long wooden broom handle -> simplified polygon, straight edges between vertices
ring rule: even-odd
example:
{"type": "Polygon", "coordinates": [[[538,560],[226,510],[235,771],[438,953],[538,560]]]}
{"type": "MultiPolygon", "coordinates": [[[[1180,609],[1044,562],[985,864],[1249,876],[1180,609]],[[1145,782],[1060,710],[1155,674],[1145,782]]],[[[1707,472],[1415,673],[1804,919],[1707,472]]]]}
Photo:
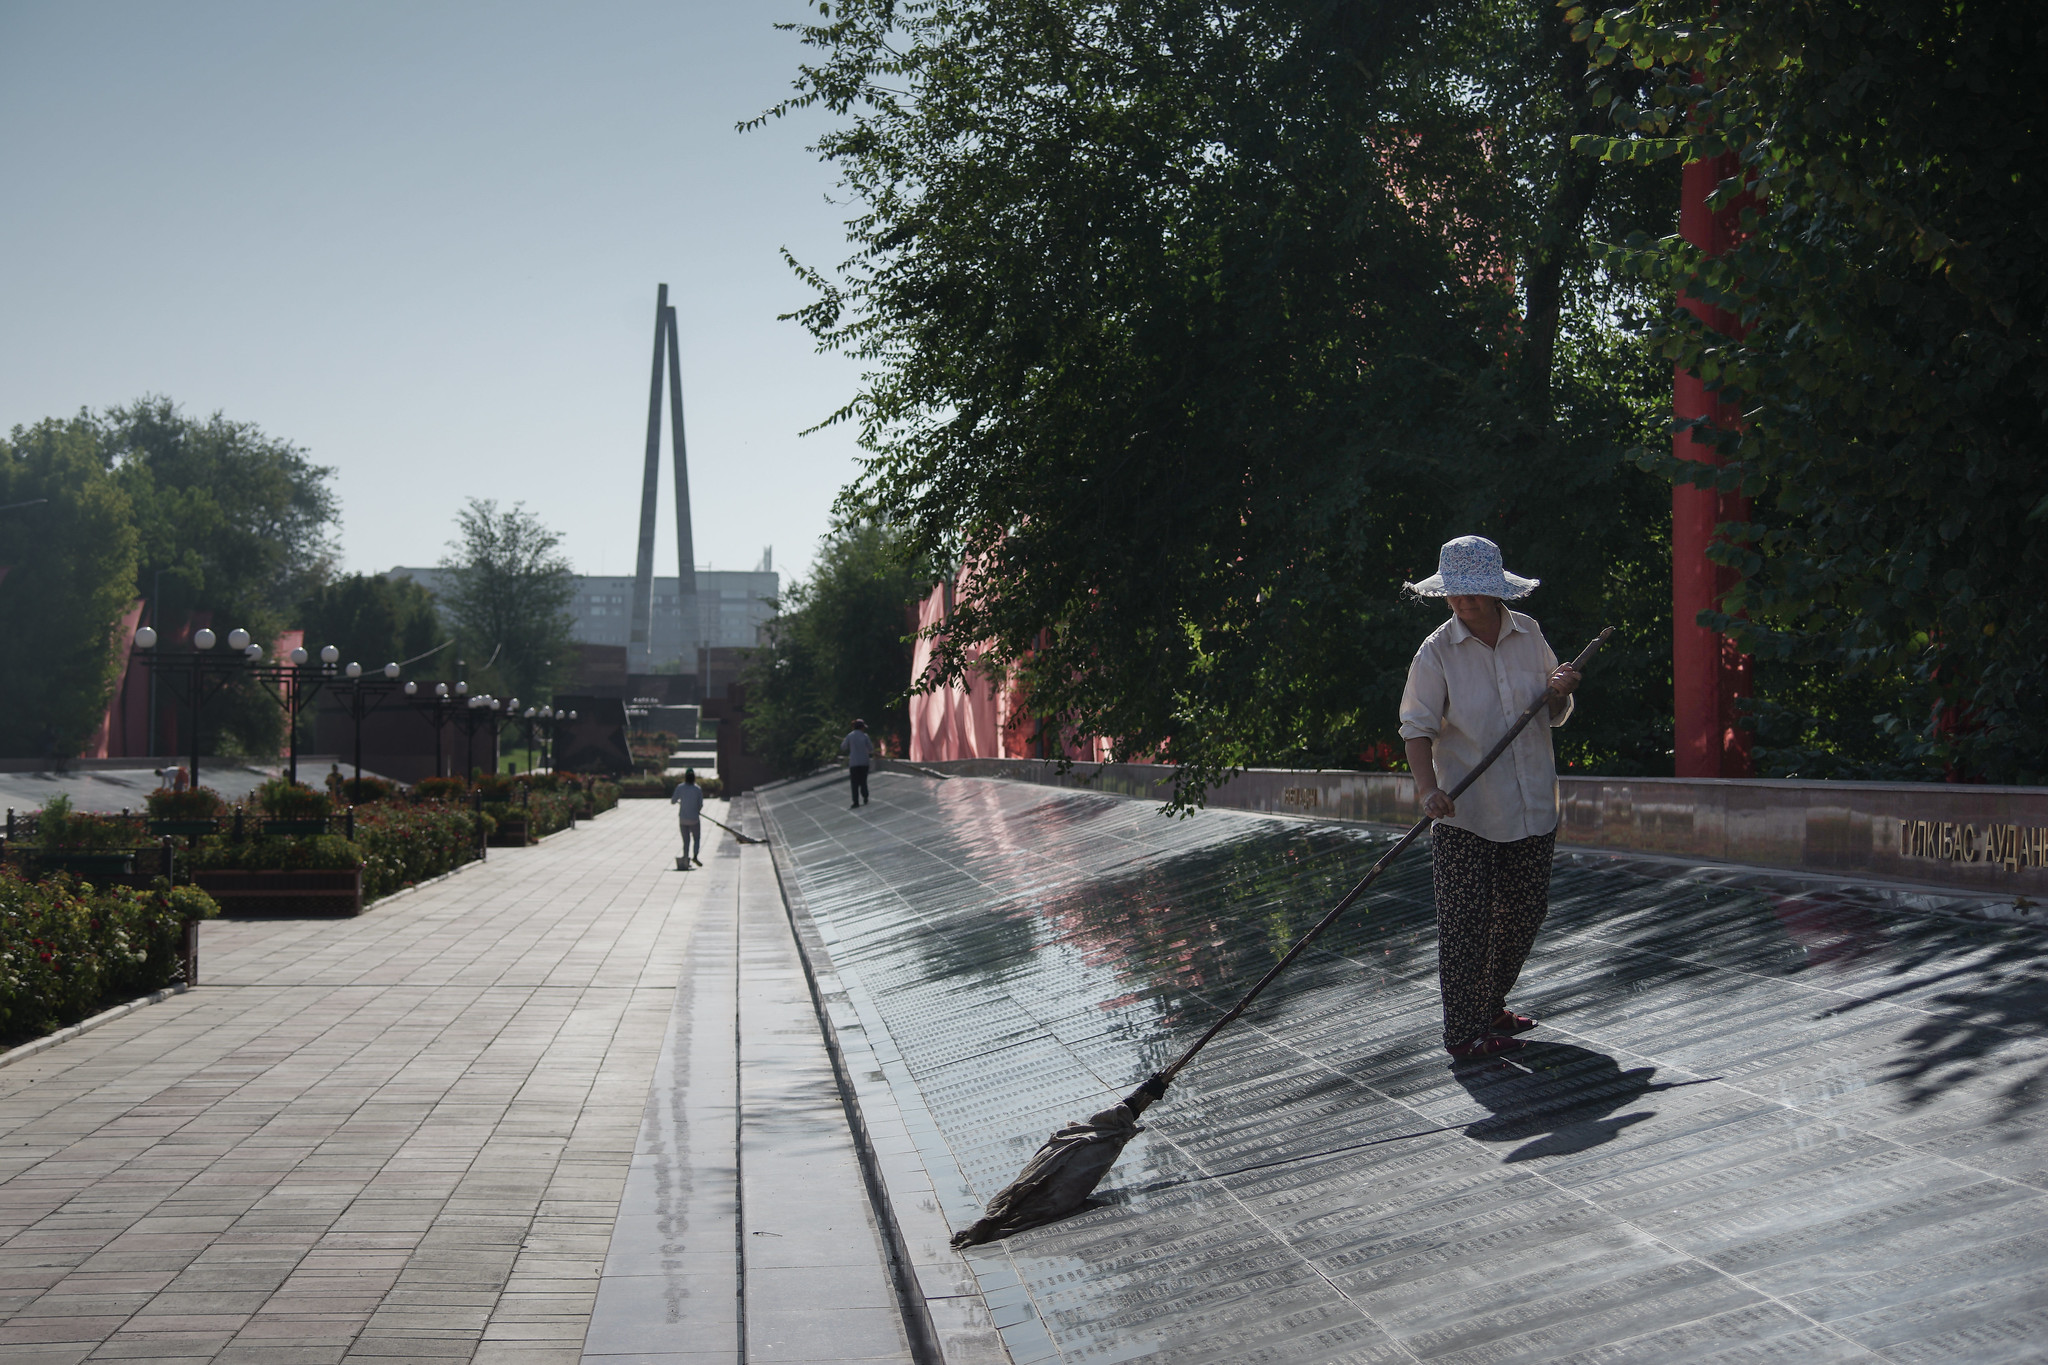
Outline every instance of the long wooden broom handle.
{"type": "MultiPolygon", "coordinates": [[[[1218,1033],[1241,1016],[1271,982],[1278,978],[1307,947],[1349,909],[1376,879],[1434,820],[1426,814],[1368,870],[1364,877],[1255,984],[1226,1015],[1215,1023],[1171,1065],[1149,1078],[1126,1101],[1137,1112],[1162,1095],[1169,1084],[1218,1033]]],[[[1453,801],[1490,767],[1547,704],[1550,694],[1547,686],[1507,732],[1449,794],[1453,801]]],[[[1580,673],[1613,633],[1613,627],[1604,628],[1569,666],[1580,673]]]]}

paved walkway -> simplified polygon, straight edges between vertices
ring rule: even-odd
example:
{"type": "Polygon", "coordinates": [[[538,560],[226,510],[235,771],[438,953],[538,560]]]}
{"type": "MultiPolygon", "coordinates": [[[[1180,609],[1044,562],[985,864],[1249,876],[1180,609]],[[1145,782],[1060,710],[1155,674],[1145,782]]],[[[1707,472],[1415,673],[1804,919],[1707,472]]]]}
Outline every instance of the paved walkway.
{"type": "MultiPolygon", "coordinates": [[[[706,852],[712,873],[677,874],[668,807],[642,801],[526,851],[493,850],[489,862],[348,920],[245,920],[205,926],[201,986],[0,1071],[0,1358],[21,1364],[113,1359],[290,1362],[369,1360],[572,1362],[582,1356],[609,1266],[620,1287],[647,1264],[615,1238],[637,1206],[620,1200],[661,1145],[657,1110],[695,1082],[672,1066],[696,998],[677,984],[725,980],[706,1067],[740,1084],[733,993],[769,1027],[800,1041],[809,994],[789,961],[774,962],[773,872],[722,834],[706,852]],[[762,972],[734,971],[735,920],[762,972]]],[[[743,1139],[767,1144],[748,1164],[766,1173],[791,1160],[843,1178],[851,1140],[820,1125],[816,1057],[761,1075],[762,1094],[793,1089],[808,1151],[794,1155],[728,1121],[723,1166],[743,1139]]],[[[703,1320],[661,1312],[638,1315],[654,1338],[609,1359],[735,1357],[733,1335],[696,1337],[703,1320]]],[[[747,1276],[733,1227],[728,1221],[667,1245],[735,1283],[747,1276]]],[[[747,1340],[754,1359],[814,1359],[790,1344],[812,1322],[778,1319],[762,1299],[751,1327],[776,1327],[781,1339],[747,1340]]],[[[714,1143],[695,1154],[717,1167],[714,1143]]]]}
{"type": "Polygon", "coordinates": [[[697,874],[705,889],[613,1236],[583,1357],[590,1365],[694,1365],[710,1361],[911,1364],[882,1236],[875,1223],[840,1092],[768,850],[726,839],[697,874]]]}

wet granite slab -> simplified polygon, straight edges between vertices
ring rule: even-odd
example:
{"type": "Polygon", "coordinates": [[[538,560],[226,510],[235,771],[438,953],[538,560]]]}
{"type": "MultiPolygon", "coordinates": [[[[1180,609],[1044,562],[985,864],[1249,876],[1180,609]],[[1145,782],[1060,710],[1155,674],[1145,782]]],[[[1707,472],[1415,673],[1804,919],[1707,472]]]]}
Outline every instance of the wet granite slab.
{"type": "MultiPolygon", "coordinates": [[[[1440,1049],[1426,850],[1418,851],[1179,1081],[1085,1213],[965,1257],[1014,1361],[2007,1361],[2048,1357],[2048,1148],[2038,1128],[2048,1077],[2048,979],[2040,931],[1939,913],[1904,913],[1885,898],[1789,877],[1781,884],[1592,853],[1558,857],[1551,915],[1514,1002],[1544,1024],[1513,1058],[1454,1068],[1440,1049]]],[[[836,776],[771,787],[761,796],[795,893],[860,1020],[947,1221],[963,1226],[1057,1125],[1123,1093],[1214,1018],[1387,846],[1384,832],[1224,812],[1171,821],[1148,802],[1023,784],[876,773],[872,805],[848,811],[836,776]]]]}

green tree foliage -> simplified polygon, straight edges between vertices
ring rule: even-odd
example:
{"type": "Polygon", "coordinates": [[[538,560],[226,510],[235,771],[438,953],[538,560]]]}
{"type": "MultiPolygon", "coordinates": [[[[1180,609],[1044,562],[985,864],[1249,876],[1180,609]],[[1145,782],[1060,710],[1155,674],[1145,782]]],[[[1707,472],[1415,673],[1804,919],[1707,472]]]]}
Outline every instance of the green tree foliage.
{"type": "Polygon", "coordinates": [[[105,411],[97,420],[104,457],[133,502],[142,541],[137,593],[154,594],[156,573],[162,571],[165,619],[188,608],[212,609],[217,613],[263,614],[281,621],[307,592],[328,580],[333,566],[338,505],[330,485],[334,470],[314,464],[303,449],[217,412],[203,421],[186,415],[168,398],[154,396],[105,411]]]}
{"type": "Polygon", "coordinates": [[[1119,756],[1160,754],[1182,763],[1187,795],[1244,763],[1368,763],[1392,737],[1400,678],[1433,615],[1397,600],[1400,582],[1429,573],[1443,539],[1482,530],[1550,585],[1532,606],[1563,651],[1609,620],[1629,634],[1616,654],[1643,682],[1589,713],[1571,758],[1619,771],[1669,770],[1667,507],[1661,488],[1617,456],[1653,422],[1657,379],[1617,329],[1633,296],[1596,276],[1582,249],[1585,231],[1668,226],[1676,194],[1670,167],[1603,166],[1570,156],[1570,138],[1595,125],[1582,56],[1557,12],[1538,4],[1164,0],[848,1],[798,31],[816,53],[783,109],[822,103],[843,120],[819,145],[860,207],[848,228],[856,253],[832,275],[805,270],[819,296],[798,315],[821,342],[869,362],[864,387],[838,418],[858,422],[871,457],[841,511],[902,526],[907,556],[974,572],[923,685],[958,677],[979,643],[1028,689],[1031,711],[1081,733],[1114,737],[1119,756]]]}
{"type": "Polygon", "coordinates": [[[454,662],[443,647],[449,639],[430,592],[409,579],[389,579],[376,575],[351,574],[323,585],[304,597],[296,613],[297,624],[303,628],[307,647],[316,652],[329,643],[338,648],[343,661],[356,661],[373,670],[388,662],[406,662],[440,649],[429,669],[445,672],[454,662]]]}
{"type": "Polygon", "coordinates": [[[1675,479],[1741,488],[1756,498],[1753,524],[1724,525],[1717,556],[1744,575],[1724,614],[1702,618],[1739,636],[1769,680],[1759,712],[1761,754],[1776,773],[1929,775],[1943,771],[1999,781],[2048,782],[2048,464],[2042,436],[2048,390],[2048,185],[2041,172],[2048,111],[2038,77],[2048,38],[2039,4],[2016,0],[1960,5],[1931,0],[1820,0],[1791,6],[1756,0],[1655,0],[1599,13],[1570,12],[1607,83],[1598,92],[1618,127],[1584,145],[1616,165],[1737,154],[1741,172],[1720,186],[1715,203],[1741,207],[1742,239],[1728,255],[1708,261],[1678,238],[1630,237],[1612,259],[1668,299],[1684,291],[1738,315],[1748,331],[1739,339],[1712,333],[1682,309],[1666,307],[1652,335],[1661,355],[1698,374],[1744,415],[1739,428],[1702,431],[1727,461],[1720,470],[1646,449],[1644,461],[1675,479]]]}
{"type": "Polygon", "coordinates": [[[138,545],[128,498],[103,467],[95,424],[83,416],[66,421],[46,420],[0,440],[0,505],[29,503],[0,513],[0,639],[0,754],[14,756],[69,756],[77,753],[100,723],[121,667],[114,639],[122,614],[133,600],[138,545]]]}
{"type": "MultiPolygon", "coordinates": [[[[98,724],[121,665],[121,649],[111,636],[121,611],[140,597],[167,633],[182,625],[190,612],[207,613],[220,635],[240,625],[266,645],[288,624],[301,596],[328,576],[334,552],[332,470],[311,463],[303,450],[218,414],[202,421],[186,415],[167,398],[148,397],[126,406],[15,430],[0,475],[17,493],[0,493],[0,503],[44,496],[48,503],[0,515],[0,562],[17,564],[0,587],[0,619],[53,655],[11,650],[0,676],[0,748],[10,753],[73,754],[98,724]]],[[[209,753],[275,754],[283,734],[280,708],[253,683],[239,682],[208,702],[201,745],[209,753]]]]}
{"type": "Polygon", "coordinates": [[[470,498],[457,517],[458,533],[441,565],[451,573],[445,602],[472,667],[472,676],[506,695],[535,701],[551,695],[556,668],[568,658],[572,620],[568,607],[576,589],[573,568],[558,549],[561,537],[520,504],[501,510],[493,500],[470,498]]]}
{"type": "Polygon", "coordinates": [[[743,680],[747,690],[746,730],[750,748],[783,773],[803,772],[835,760],[853,718],[863,718],[879,747],[900,757],[908,751],[909,723],[906,691],[911,675],[915,604],[930,587],[930,576],[906,557],[903,540],[884,525],[858,523],[840,527],[823,539],[810,577],[789,587],[778,615],[768,626],[768,644],[749,659],[743,680]]]}
{"type": "MultiPolygon", "coordinates": [[[[141,544],[133,591],[151,605],[160,628],[177,628],[190,611],[208,612],[218,633],[242,626],[267,647],[288,625],[301,599],[332,573],[338,505],[331,487],[333,469],[314,464],[302,448],[217,413],[203,420],[188,415],[169,399],[152,395],[94,418],[103,461],[130,500],[141,544]]],[[[277,704],[255,684],[238,682],[209,702],[202,719],[202,747],[213,753],[276,754],[283,738],[283,719],[277,704]]]]}

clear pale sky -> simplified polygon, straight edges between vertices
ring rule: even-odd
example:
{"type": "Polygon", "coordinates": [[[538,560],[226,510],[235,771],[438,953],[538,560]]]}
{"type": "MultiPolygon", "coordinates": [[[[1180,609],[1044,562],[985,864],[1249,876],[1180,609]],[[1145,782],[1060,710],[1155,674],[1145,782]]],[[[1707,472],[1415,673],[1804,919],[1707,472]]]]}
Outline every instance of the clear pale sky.
{"type": "MultiPolygon", "coordinates": [[[[337,473],[345,567],[364,571],[439,560],[464,496],[523,501],[559,532],[581,572],[632,572],[656,284],[666,280],[679,313],[697,561],[750,569],[769,543],[783,572],[806,563],[856,455],[848,429],[797,435],[850,397],[858,370],[776,316],[807,299],[778,250],[826,267],[844,257],[843,208],[827,202],[834,175],[804,148],[826,125],[812,113],[741,135],[733,126],[785,94],[803,48],[772,23],[801,15],[796,0],[402,3],[0,1],[0,429],[161,392],[200,416],[218,410],[300,444],[337,473]]],[[[657,572],[675,572],[666,441],[657,572]]]]}

